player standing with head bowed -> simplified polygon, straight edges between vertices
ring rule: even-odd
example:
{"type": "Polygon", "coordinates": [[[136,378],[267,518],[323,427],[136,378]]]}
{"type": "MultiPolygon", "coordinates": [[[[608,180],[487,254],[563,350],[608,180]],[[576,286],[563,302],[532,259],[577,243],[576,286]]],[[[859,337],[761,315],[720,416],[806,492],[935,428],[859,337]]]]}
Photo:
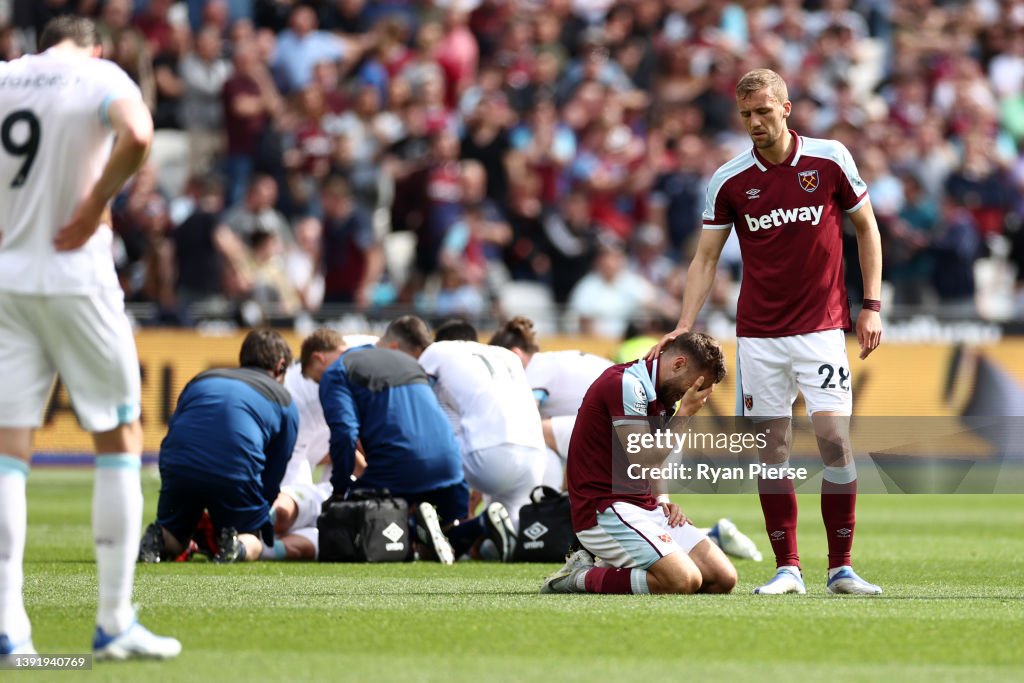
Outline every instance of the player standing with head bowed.
{"type": "Polygon", "coordinates": [[[22,603],[23,559],[26,531],[26,485],[34,429],[39,427],[54,375],[60,375],[82,427],[92,433],[97,456],[92,513],[99,591],[94,650],[96,658],[175,657],[182,649],[177,639],[156,637],[137,622],[131,600],[143,502],[140,483],[140,458],[143,444],[140,422],[140,374],[135,344],[112,259],[108,204],[142,163],[153,139],[153,123],[136,84],[115,64],[98,58],[102,50],[92,20],[64,15],[49,22],[40,36],[40,53],[0,64],[0,371],[11,388],[0,396],[0,656],[34,653],[30,623],[22,603]]]}
{"type": "MultiPolygon", "coordinates": [[[[847,149],[837,141],[801,137],[785,125],[792,107],[784,79],[769,69],[756,69],[744,75],[735,88],[738,111],[754,146],[720,167],[710,181],[701,237],[690,268],[678,328],[663,337],[647,356],[654,359],[669,341],[690,329],[711,288],[720,254],[732,227],[736,227],[742,252],[743,277],[737,312],[738,413],[760,421],[770,441],[760,454],[762,462],[777,467],[787,467],[792,434],[792,406],[798,391],[804,396],[825,466],[820,508],[828,537],[828,592],[878,595],[882,589],[861,579],[852,569],[850,557],[855,526],[856,476],[848,430],[852,407],[851,380],[844,335],[850,324],[842,250],[842,222],[845,213],[856,228],[865,299],[856,327],[863,360],[881,343],[880,297],[882,260],[879,232],[866,187],[847,149]]],[[[761,504],[777,564],[777,574],[755,594],[805,593],[797,546],[797,503],[792,480],[760,480],[759,485],[761,504]]]]}

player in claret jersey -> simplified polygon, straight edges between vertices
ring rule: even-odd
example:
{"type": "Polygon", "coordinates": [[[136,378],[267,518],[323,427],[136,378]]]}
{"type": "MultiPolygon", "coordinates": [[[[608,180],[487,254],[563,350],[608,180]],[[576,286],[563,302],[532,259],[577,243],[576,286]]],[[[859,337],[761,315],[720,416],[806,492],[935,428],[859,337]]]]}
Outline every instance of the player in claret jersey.
{"type": "MultiPolygon", "coordinates": [[[[863,360],[880,344],[882,326],[880,321],[881,251],[879,233],[867,192],[848,150],[838,141],[804,138],[785,126],[791,107],[784,79],[769,69],[758,69],[743,75],[736,88],[737,108],[754,146],[717,169],[709,184],[702,235],[689,271],[679,325],[653,348],[648,357],[655,358],[667,342],[690,329],[712,286],[716,265],[730,229],[735,226],[742,251],[743,277],[737,313],[738,412],[762,422],[770,441],[760,454],[763,463],[784,467],[788,465],[792,409],[798,390],[804,395],[825,465],[820,506],[828,538],[828,592],[878,595],[882,589],[856,576],[850,561],[855,519],[856,479],[847,425],[852,411],[851,380],[844,335],[851,323],[844,278],[841,230],[845,214],[856,228],[865,298],[856,326],[863,360]]],[[[792,480],[761,480],[758,484],[767,531],[776,557],[777,572],[771,581],[753,591],[760,594],[805,593],[797,546],[797,503],[792,480]]]]}
{"type": "Polygon", "coordinates": [[[686,332],[666,345],[665,354],[659,358],[611,366],[594,382],[585,394],[570,441],[567,474],[573,528],[584,549],[573,553],[562,568],[543,582],[542,593],[728,593],[736,585],[736,571],[722,551],[688,520],[665,493],[657,492],[649,479],[632,476],[633,466],[662,467],[670,451],[647,447],[630,454],[621,446],[651,435],[650,420],[670,416],[681,401],[678,414],[690,417],[702,408],[712,390],[726,375],[721,349],[708,335],[686,332]]]}

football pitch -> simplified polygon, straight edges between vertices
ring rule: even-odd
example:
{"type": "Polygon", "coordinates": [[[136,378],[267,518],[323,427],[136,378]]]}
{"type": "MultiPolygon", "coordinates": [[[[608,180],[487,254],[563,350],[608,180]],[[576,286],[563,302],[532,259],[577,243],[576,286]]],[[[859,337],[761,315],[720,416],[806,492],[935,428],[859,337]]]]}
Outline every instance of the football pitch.
{"type": "MultiPolygon", "coordinates": [[[[803,596],[753,597],[750,590],[772,574],[772,563],[737,562],[741,582],[730,596],[645,596],[537,595],[540,582],[556,565],[499,565],[486,563],[361,565],[259,563],[245,566],[221,566],[199,561],[138,567],[136,591],[142,622],[157,633],[180,638],[184,649],[179,659],[163,663],[99,663],[89,672],[0,672],[2,680],[171,680],[262,681],[266,680],[425,681],[767,680],[776,675],[792,680],[988,681],[1024,679],[1024,496],[867,496],[859,498],[855,567],[869,580],[883,585],[885,595],[873,598],[827,596],[824,591],[825,551],[817,497],[803,496],[799,531],[809,594],[803,596]]],[[[35,468],[29,479],[29,533],[25,565],[26,601],[37,649],[44,654],[88,654],[94,621],[96,586],[90,527],[92,470],[35,468]]],[[[767,552],[756,496],[706,496],[677,499],[690,517],[707,526],[728,515],[767,552]]],[[[144,473],[147,523],[154,515],[158,482],[154,473],[144,473]]]]}

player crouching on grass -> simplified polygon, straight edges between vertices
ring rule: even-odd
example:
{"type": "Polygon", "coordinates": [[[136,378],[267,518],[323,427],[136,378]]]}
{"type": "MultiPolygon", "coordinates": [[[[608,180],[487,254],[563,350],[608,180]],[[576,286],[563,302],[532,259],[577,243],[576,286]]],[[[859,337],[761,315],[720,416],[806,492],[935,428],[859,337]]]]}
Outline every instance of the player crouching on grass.
{"type": "Polygon", "coordinates": [[[239,368],[207,370],[193,378],[182,392],[161,447],[159,457],[161,485],[156,522],[148,527],[140,543],[139,562],[169,561],[187,551],[204,511],[208,511],[215,533],[214,560],[221,562],[251,561],[274,556],[273,529],[270,518],[270,506],[279,493],[280,483],[296,440],[298,413],[291,397],[282,384],[293,354],[280,334],[270,329],[250,331],[240,349],[239,368]]]}
{"type": "MultiPolygon", "coordinates": [[[[567,472],[573,527],[584,549],[574,552],[563,567],[545,580],[540,593],[574,593],[637,594],[660,593],[729,593],[738,581],[736,571],[721,549],[685,518],[679,507],[662,494],[656,497],[649,480],[630,481],[625,475],[630,464],[623,449],[615,447],[615,438],[625,443],[632,434],[650,434],[649,418],[668,417],[680,400],[679,416],[692,416],[702,408],[713,389],[726,375],[720,347],[708,335],[688,332],[674,339],[659,358],[611,366],[595,381],[585,396],[570,440],[567,472]]],[[[669,452],[641,452],[646,466],[656,467],[663,463],[669,452]]]]}
{"type": "MultiPolygon", "coordinates": [[[[332,468],[329,451],[330,435],[320,400],[318,378],[327,367],[349,348],[376,344],[379,338],[371,335],[342,335],[331,328],[320,328],[311,333],[302,343],[300,359],[288,369],[284,382],[298,410],[299,420],[296,443],[281,483],[281,491],[272,506],[271,516],[279,543],[275,542],[275,560],[317,560],[319,552],[319,532],[317,522],[323,503],[334,494],[331,482],[332,468]],[[318,481],[314,481],[314,472],[322,466],[318,481]]],[[[357,449],[354,476],[359,477],[366,468],[365,456],[357,449]]]]}

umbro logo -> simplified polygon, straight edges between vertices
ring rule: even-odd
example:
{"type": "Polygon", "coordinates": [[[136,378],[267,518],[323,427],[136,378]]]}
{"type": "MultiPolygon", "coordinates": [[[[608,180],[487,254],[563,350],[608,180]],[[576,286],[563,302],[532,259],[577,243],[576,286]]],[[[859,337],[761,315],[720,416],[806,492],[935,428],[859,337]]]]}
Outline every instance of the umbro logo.
{"type": "Polygon", "coordinates": [[[843,538],[849,538],[852,534],[852,530],[848,528],[841,528],[836,531],[836,536],[843,538]]]}
{"type": "Polygon", "coordinates": [[[747,195],[748,199],[754,199],[758,198],[761,191],[759,188],[754,188],[747,190],[745,194],[747,195]]]}
{"type": "Polygon", "coordinates": [[[535,522],[531,525],[522,531],[524,535],[531,540],[535,541],[549,531],[548,527],[539,522],[535,522]]]}
{"type": "Polygon", "coordinates": [[[383,536],[393,543],[397,542],[405,535],[405,531],[395,523],[393,521],[381,532],[383,536]]]}
{"type": "Polygon", "coordinates": [[[780,540],[784,538],[787,533],[783,530],[776,530],[769,535],[774,540],[780,540]]]}

